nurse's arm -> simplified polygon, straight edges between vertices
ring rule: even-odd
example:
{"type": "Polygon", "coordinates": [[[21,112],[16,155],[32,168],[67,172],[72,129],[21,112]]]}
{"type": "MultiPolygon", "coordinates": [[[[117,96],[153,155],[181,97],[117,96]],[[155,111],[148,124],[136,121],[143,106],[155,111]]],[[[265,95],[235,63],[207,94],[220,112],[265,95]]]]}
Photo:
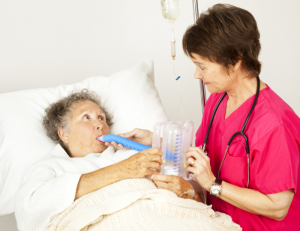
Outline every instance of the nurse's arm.
{"type": "MultiPolygon", "coordinates": [[[[284,191],[277,193],[267,195],[260,192],[256,190],[246,188],[242,188],[226,182],[222,180],[222,190],[220,194],[219,198],[239,208],[248,212],[264,216],[276,220],[280,220],[284,219],[288,211],[294,196],[294,192],[292,189],[284,191]]],[[[216,177],[214,175],[211,170],[210,159],[200,148],[192,147],[188,149],[186,154],[187,162],[189,166],[186,171],[193,173],[199,185],[208,191],[210,191],[210,187],[213,182],[215,182],[216,177]]]]}
{"type": "Polygon", "coordinates": [[[292,189],[272,194],[264,194],[256,190],[244,188],[239,187],[229,183],[222,181],[222,190],[219,198],[235,206],[248,212],[267,217],[279,221],[284,219],[287,214],[292,201],[294,196],[294,190],[292,189]]]}

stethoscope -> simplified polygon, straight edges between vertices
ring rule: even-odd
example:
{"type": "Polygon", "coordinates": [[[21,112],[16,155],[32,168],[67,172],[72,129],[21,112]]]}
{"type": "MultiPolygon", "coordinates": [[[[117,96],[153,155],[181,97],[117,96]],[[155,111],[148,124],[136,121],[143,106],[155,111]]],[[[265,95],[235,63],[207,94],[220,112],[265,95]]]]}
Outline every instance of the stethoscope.
{"type": "MultiPolygon", "coordinates": [[[[241,130],[241,131],[234,133],[230,139],[227,146],[223,159],[219,168],[218,175],[219,180],[220,178],[220,171],[224,162],[228,150],[234,138],[238,135],[242,135],[244,138],[246,142],[246,147],[247,160],[248,174],[247,189],[249,185],[250,173],[250,156],[249,143],[248,138],[244,131],[246,127],[252,113],[256,104],[259,94],[260,84],[260,80],[258,75],[257,80],[257,88],[255,98],[249,113],[245,121],[241,130]]],[[[217,110],[220,104],[226,95],[227,93],[225,92],[219,100],[213,112],[208,128],[204,142],[204,144],[202,148],[204,152],[208,155],[208,151],[206,148],[206,146],[209,134],[213,120],[215,116],[217,110]]]]}

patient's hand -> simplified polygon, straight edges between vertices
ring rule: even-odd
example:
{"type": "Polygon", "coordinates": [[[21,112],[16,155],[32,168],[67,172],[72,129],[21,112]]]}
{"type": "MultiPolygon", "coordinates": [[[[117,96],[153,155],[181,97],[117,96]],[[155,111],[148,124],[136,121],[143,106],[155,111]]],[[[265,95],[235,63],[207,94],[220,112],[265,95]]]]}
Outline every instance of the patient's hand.
{"type": "MultiPolygon", "coordinates": [[[[148,146],[152,146],[152,140],[153,134],[151,131],[147,130],[139,129],[140,128],[135,128],[135,129],[127,133],[122,134],[118,134],[121,136],[131,140],[148,146]]],[[[120,144],[117,144],[117,143],[113,141],[114,142],[106,142],[105,145],[108,146],[114,146],[123,149],[127,149],[127,148],[120,144]]]]}
{"type": "Polygon", "coordinates": [[[163,175],[157,174],[152,176],[152,181],[156,184],[157,188],[162,189],[168,190],[173,192],[179,197],[183,198],[197,200],[195,201],[201,202],[201,198],[190,183],[181,177],[172,175],[163,175]],[[190,190],[194,190],[195,194],[191,199],[188,194],[184,193],[190,190]]]}
{"type": "Polygon", "coordinates": [[[162,151],[157,148],[152,148],[137,153],[126,159],[122,161],[86,174],[82,174],[78,183],[76,191],[75,200],[89,193],[97,190],[124,179],[140,178],[153,175],[154,174],[159,174],[161,169],[162,161],[162,151]],[[152,170],[156,169],[157,171],[152,170]]]}
{"type": "Polygon", "coordinates": [[[154,174],[159,174],[161,167],[162,163],[163,163],[161,158],[162,156],[162,152],[160,149],[156,148],[152,148],[150,149],[141,151],[130,157],[129,158],[118,163],[121,167],[118,171],[123,175],[124,179],[133,178],[141,178],[147,176],[151,176],[154,174]],[[158,170],[156,171],[152,170],[154,169],[158,170]]]}

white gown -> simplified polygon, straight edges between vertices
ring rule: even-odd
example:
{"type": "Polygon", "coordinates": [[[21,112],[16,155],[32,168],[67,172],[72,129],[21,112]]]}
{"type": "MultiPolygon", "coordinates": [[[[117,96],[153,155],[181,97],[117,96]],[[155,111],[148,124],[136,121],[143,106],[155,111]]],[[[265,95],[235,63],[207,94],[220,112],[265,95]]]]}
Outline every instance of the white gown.
{"type": "Polygon", "coordinates": [[[81,175],[87,173],[103,168],[121,161],[128,158],[138,152],[133,150],[119,150],[115,152],[113,147],[109,147],[98,157],[91,155],[80,158],[70,158],[63,148],[58,144],[53,150],[48,158],[33,164],[26,172],[23,178],[20,188],[16,194],[15,203],[15,214],[19,231],[42,231],[47,230],[56,217],[72,204],[74,202],[77,186],[81,175]]]}

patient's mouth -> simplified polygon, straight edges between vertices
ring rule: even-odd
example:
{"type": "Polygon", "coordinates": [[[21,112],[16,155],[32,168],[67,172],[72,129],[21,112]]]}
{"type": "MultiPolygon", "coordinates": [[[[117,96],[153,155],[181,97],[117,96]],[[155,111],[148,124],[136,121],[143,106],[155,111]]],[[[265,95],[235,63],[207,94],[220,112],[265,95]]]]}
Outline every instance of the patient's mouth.
{"type": "Polygon", "coordinates": [[[96,140],[97,140],[102,143],[104,143],[103,140],[102,135],[98,136],[97,135],[96,140]]]}

